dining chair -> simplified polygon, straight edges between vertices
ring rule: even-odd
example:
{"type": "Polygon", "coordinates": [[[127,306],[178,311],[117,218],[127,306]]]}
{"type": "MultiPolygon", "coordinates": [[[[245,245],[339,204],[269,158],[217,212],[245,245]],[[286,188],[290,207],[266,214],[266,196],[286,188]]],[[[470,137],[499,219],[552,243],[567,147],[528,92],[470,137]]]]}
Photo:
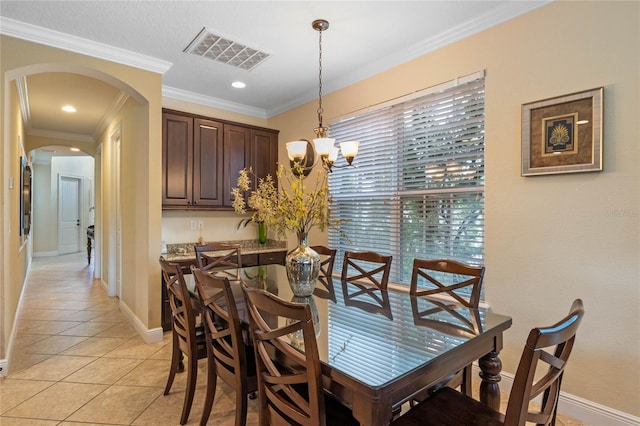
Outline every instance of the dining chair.
{"type": "Polygon", "coordinates": [[[208,369],[207,386],[204,407],[200,423],[203,426],[208,422],[215,397],[218,376],[235,391],[235,426],[242,426],[246,425],[248,396],[257,391],[257,384],[254,353],[252,346],[247,346],[243,339],[241,322],[238,313],[234,296],[229,281],[226,277],[217,277],[192,266],[192,272],[202,307],[202,320],[204,324],[206,333],[208,369]]]}
{"type": "Polygon", "coordinates": [[[481,266],[473,266],[449,259],[440,259],[430,260],[414,258],[410,291],[411,295],[421,297],[436,294],[445,294],[464,306],[470,308],[478,308],[479,304],[485,268],[481,266]]]}
{"type": "MultiPolygon", "coordinates": [[[[443,295],[447,296],[457,303],[467,308],[478,309],[485,268],[481,266],[471,266],[458,261],[447,259],[439,259],[431,260],[414,258],[410,290],[410,295],[417,297],[424,297],[434,295],[443,295]]],[[[467,395],[472,395],[472,365],[468,365],[459,372],[446,380],[443,384],[447,383],[451,387],[461,386],[461,391],[467,395]]],[[[425,318],[424,313],[417,315],[425,318]]]]}
{"type": "Polygon", "coordinates": [[[242,259],[240,246],[236,244],[230,244],[218,242],[212,242],[204,245],[194,245],[194,251],[196,255],[196,261],[198,269],[205,271],[218,267],[229,267],[242,268],[242,259]],[[206,254],[211,252],[217,252],[215,256],[206,254]]]}
{"type": "Polygon", "coordinates": [[[343,283],[348,283],[364,285],[372,285],[381,290],[387,290],[392,258],[392,256],[386,256],[371,251],[357,252],[345,251],[344,256],[341,277],[343,283]]]}
{"type": "Polygon", "coordinates": [[[190,297],[181,267],[177,264],[169,262],[161,256],[159,260],[166,286],[172,317],[172,354],[170,371],[164,391],[164,395],[168,394],[172,386],[176,373],[181,370],[183,355],[187,357],[187,378],[185,394],[180,422],[183,426],[187,422],[193,401],[197,378],[197,360],[207,357],[207,346],[203,324],[196,325],[195,315],[190,297]]]}
{"type": "Polygon", "coordinates": [[[259,422],[261,426],[274,425],[297,425],[308,426],[343,425],[359,425],[353,417],[350,410],[330,396],[324,393],[319,355],[310,306],[306,303],[288,302],[264,290],[243,286],[246,298],[254,344],[258,382],[259,422]],[[289,336],[302,334],[303,348],[295,349],[290,343],[289,336]]]}
{"type": "Polygon", "coordinates": [[[335,258],[337,250],[321,245],[318,245],[309,247],[319,254],[321,258],[320,269],[320,273],[318,277],[318,281],[325,289],[319,289],[317,285],[313,293],[321,297],[330,299],[335,301],[335,292],[333,286],[333,279],[332,277],[335,258]]]}
{"type": "Polygon", "coordinates": [[[443,387],[393,422],[392,426],[413,426],[436,425],[440,426],[469,424],[523,426],[527,421],[541,425],[554,425],[555,421],[562,377],[573,347],[577,330],[584,315],[583,301],[577,298],[571,306],[569,314],[552,326],[532,329],[525,344],[504,415],[462,393],[448,387],[443,387]],[[541,395],[541,402],[531,405],[530,402],[541,395]]]}

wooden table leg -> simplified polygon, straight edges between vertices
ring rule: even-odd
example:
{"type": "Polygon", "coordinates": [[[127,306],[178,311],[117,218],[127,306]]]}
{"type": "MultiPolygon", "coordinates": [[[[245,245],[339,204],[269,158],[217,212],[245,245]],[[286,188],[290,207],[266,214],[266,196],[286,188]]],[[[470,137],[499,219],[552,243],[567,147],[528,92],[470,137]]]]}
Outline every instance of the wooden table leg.
{"type": "Polygon", "coordinates": [[[480,387],[480,401],[484,404],[493,409],[499,412],[500,406],[500,394],[499,383],[501,379],[500,375],[502,367],[502,363],[498,356],[498,352],[492,351],[479,359],[479,366],[481,370],[480,375],[482,379],[480,387]]]}
{"type": "Polygon", "coordinates": [[[354,399],[352,402],[352,412],[355,419],[359,422],[361,426],[388,426],[392,419],[392,402],[387,398],[382,398],[375,401],[366,397],[360,395],[354,394],[354,399]]]}
{"type": "Polygon", "coordinates": [[[87,240],[87,254],[88,264],[90,264],[91,256],[92,245],[91,241],[92,239],[88,235],[87,240]]]}

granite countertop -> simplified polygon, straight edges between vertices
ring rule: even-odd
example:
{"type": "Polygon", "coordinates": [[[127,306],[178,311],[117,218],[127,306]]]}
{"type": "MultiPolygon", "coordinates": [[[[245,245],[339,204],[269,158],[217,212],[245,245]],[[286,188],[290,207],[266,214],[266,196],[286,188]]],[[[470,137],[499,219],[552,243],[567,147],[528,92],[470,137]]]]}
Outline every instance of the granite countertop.
{"type": "MultiPolygon", "coordinates": [[[[287,251],[286,241],[267,240],[266,244],[261,244],[256,240],[236,240],[234,241],[220,241],[219,243],[238,245],[240,246],[242,254],[253,254],[273,252],[283,251],[287,251]]],[[[194,246],[200,243],[192,242],[194,243],[185,243],[167,244],[167,252],[161,255],[168,261],[187,261],[195,259],[195,255],[194,246]]],[[[201,245],[208,244],[206,242],[201,245]]]]}

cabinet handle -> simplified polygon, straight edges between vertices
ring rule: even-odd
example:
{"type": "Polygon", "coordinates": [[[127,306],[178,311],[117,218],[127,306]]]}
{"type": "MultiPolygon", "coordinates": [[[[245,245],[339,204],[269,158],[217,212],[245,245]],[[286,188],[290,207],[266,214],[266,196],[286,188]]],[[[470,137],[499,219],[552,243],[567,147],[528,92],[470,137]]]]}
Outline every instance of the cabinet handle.
{"type": "Polygon", "coordinates": [[[193,204],[195,205],[199,204],[198,203],[197,199],[196,202],[195,200],[193,204]]]}

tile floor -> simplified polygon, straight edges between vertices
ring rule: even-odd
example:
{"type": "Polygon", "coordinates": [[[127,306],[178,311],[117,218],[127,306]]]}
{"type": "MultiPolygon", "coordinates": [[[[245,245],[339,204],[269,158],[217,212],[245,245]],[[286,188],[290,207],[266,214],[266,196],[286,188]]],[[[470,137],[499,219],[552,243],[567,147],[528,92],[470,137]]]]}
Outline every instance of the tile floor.
{"type": "MultiPolygon", "coordinates": [[[[118,299],[108,297],[97,280],[92,280],[93,266],[87,266],[86,254],[79,253],[49,258],[34,258],[27,279],[8,376],[0,381],[0,422],[1,426],[90,425],[178,425],[184,396],[185,374],[178,374],[169,395],[162,396],[168,373],[171,355],[170,333],[166,333],[163,342],[155,344],[145,344],[118,309],[118,299]]],[[[234,394],[220,382],[209,425],[234,425],[234,394]]],[[[200,362],[197,388],[188,424],[199,424],[206,384],[206,362],[200,362]]],[[[257,425],[255,401],[249,400],[248,425],[257,425]]]]}
{"type": "MultiPolygon", "coordinates": [[[[27,279],[8,376],[0,380],[0,422],[1,426],[98,425],[178,425],[183,400],[185,375],[178,375],[168,396],[162,395],[168,372],[171,354],[170,332],[160,344],[145,344],[118,309],[118,300],[107,296],[97,280],[92,280],[93,266],[87,266],[85,253],[77,253],[58,257],[34,258],[27,279]]],[[[209,425],[234,425],[234,394],[220,382],[209,425]]],[[[206,364],[200,361],[197,388],[188,424],[199,424],[206,384],[206,364]]],[[[257,425],[256,402],[250,399],[247,425],[257,425]]],[[[576,426],[583,424],[561,416],[557,424],[576,426]]]]}

